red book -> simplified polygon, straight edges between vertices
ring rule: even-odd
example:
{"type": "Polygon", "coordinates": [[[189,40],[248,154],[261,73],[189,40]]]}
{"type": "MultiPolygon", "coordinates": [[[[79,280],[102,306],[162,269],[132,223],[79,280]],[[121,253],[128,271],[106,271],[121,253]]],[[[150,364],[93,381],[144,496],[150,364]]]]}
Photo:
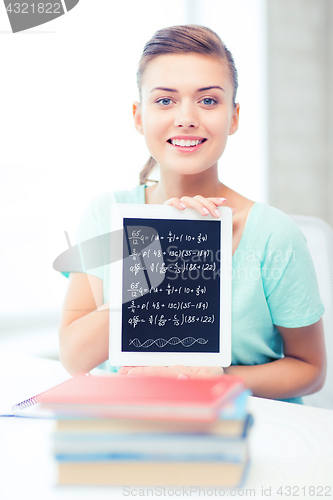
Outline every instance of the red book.
{"type": "Polygon", "coordinates": [[[229,375],[211,378],[197,378],[182,380],[172,378],[154,377],[133,377],[117,376],[107,377],[78,375],[54,388],[41,394],[38,399],[41,409],[51,410],[60,416],[75,416],[103,418],[132,418],[210,421],[215,420],[226,402],[246,388],[242,378],[229,375]]]}

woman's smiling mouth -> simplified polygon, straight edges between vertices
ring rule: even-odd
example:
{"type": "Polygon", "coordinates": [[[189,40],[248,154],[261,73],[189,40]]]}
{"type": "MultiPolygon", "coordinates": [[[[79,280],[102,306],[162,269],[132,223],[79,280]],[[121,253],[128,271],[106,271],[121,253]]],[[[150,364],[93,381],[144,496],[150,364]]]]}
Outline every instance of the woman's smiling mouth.
{"type": "Polygon", "coordinates": [[[171,138],[167,141],[171,146],[172,146],[178,150],[184,152],[191,152],[195,151],[200,148],[200,147],[203,143],[207,141],[207,139],[190,136],[179,136],[171,138]]]}

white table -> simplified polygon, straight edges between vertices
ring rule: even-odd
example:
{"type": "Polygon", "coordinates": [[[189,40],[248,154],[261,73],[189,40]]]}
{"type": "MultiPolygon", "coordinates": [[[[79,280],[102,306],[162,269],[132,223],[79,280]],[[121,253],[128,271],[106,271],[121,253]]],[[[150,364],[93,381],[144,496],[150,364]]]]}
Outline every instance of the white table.
{"type": "MultiPolygon", "coordinates": [[[[299,499],[333,499],[333,411],[252,397],[250,397],[250,408],[255,421],[250,437],[251,462],[245,484],[237,493],[225,490],[223,495],[235,498],[270,498],[285,499],[289,497],[299,499]]],[[[54,428],[55,422],[50,420],[12,418],[0,418],[0,500],[7,500],[67,500],[139,498],[140,494],[139,488],[133,488],[130,496],[124,495],[123,488],[83,487],[60,487],[55,485],[55,463],[52,457],[50,446],[50,434],[54,428]]],[[[59,362],[8,353],[0,357],[0,413],[13,404],[49,388],[69,378],[59,362]]],[[[223,491],[183,492],[175,491],[156,491],[156,495],[152,496],[152,492],[141,491],[142,498],[167,498],[173,496],[179,498],[206,498],[210,496],[222,499],[223,491]]]]}

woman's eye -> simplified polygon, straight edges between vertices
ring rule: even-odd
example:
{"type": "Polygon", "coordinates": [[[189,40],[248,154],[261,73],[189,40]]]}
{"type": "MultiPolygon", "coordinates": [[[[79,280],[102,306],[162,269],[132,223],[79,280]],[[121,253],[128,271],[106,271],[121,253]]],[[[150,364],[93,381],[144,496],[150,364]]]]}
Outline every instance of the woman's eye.
{"type": "Polygon", "coordinates": [[[212,105],[217,104],[217,100],[212,98],[205,98],[201,101],[204,105],[208,105],[208,106],[212,105]]]}
{"type": "Polygon", "coordinates": [[[169,98],[164,98],[160,99],[156,102],[162,104],[164,106],[166,106],[170,104],[171,103],[171,99],[169,98]]]}

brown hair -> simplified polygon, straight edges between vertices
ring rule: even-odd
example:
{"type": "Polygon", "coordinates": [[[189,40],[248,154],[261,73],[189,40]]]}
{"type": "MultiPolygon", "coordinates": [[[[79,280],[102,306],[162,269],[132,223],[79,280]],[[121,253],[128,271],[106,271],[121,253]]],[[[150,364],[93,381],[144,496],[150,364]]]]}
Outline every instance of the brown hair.
{"type": "MultiPolygon", "coordinates": [[[[137,82],[139,93],[139,97],[141,102],[141,86],[143,74],[149,62],[153,59],[160,55],[175,53],[195,53],[209,55],[225,60],[228,66],[234,89],[233,96],[233,103],[235,107],[236,94],[238,86],[238,76],[233,57],[218,35],[212,29],[198,25],[178,25],[158,30],[146,44],[140,59],[137,74],[137,82]]],[[[156,160],[151,156],[144,166],[140,173],[139,180],[140,184],[146,184],[148,177],[156,164],[156,160]]]]}

